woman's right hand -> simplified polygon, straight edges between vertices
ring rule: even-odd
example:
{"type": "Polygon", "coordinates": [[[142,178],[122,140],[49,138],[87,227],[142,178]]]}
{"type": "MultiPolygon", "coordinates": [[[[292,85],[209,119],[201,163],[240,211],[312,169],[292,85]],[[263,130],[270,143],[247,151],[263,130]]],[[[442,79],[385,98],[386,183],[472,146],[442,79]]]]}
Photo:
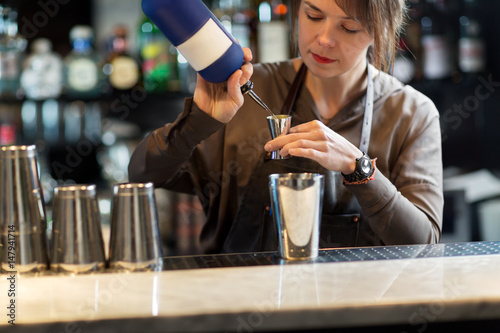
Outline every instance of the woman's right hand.
{"type": "Polygon", "coordinates": [[[194,93],[194,101],[199,108],[213,118],[223,123],[229,122],[243,104],[244,98],[240,88],[249,80],[253,73],[253,65],[249,62],[253,59],[251,50],[247,48],[243,48],[245,62],[242,67],[233,73],[230,77],[227,82],[214,84],[204,80],[198,73],[196,87],[194,93]]]}

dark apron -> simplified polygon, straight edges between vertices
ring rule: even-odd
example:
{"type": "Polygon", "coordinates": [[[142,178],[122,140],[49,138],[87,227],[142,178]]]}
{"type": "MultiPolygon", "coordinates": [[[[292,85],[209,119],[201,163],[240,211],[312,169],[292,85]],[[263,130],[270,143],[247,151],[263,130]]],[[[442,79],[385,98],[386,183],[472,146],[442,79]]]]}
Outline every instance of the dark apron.
{"type": "Polygon", "coordinates": [[[320,230],[320,241],[319,245],[321,248],[355,246],[357,241],[360,208],[353,195],[342,186],[342,177],[340,173],[327,170],[314,161],[309,159],[294,157],[284,160],[274,160],[268,159],[266,154],[256,166],[251,175],[248,185],[244,191],[240,206],[224,245],[223,251],[229,253],[267,251],[278,251],[278,238],[277,227],[274,222],[270,208],[269,175],[276,173],[299,173],[306,172],[319,173],[325,175],[325,188],[323,200],[323,206],[320,230]]]}
{"type": "MultiPolygon", "coordinates": [[[[236,217],[224,243],[223,252],[230,253],[267,251],[278,251],[278,238],[277,227],[273,220],[270,202],[269,183],[269,175],[276,173],[319,173],[325,175],[325,183],[320,231],[320,248],[347,247],[357,245],[361,209],[356,199],[342,184],[343,179],[340,172],[331,171],[324,168],[316,162],[310,159],[294,157],[283,160],[276,160],[270,159],[270,154],[265,152],[261,157],[254,168],[242,196],[236,217]]],[[[290,114],[298,92],[308,69],[303,65],[296,76],[283,106],[282,114],[290,114]]],[[[369,141],[369,130],[371,126],[371,119],[365,120],[363,125],[362,146],[367,149],[369,141]],[[368,132],[368,139],[365,137],[368,132]]],[[[369,88],[367,106],[371,106],[369,99],[374,91],[369,88]]]]}

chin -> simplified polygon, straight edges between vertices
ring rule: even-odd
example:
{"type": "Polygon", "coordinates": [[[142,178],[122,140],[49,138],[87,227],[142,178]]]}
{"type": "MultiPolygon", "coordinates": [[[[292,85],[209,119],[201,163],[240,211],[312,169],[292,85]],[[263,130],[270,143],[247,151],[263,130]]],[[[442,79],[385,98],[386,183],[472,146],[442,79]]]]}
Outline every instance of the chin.
{"type": "Polygon", "coordinates": [[[308,69],[314,76],[322,78],[329,78],[337,76],[341,73],[338,66],[338,61],[334,63],[328,64],[321,64],[316,61],[312,56],[309,56],[308,59],[303,59],[304,62],[308,68],[308,69]]]}
{"type": "Polygon", "coordinates": [[[311,73],[315,76],[319,78],[327,79],[331,78],[336,77],[342,74],[342,72],[337,69],[327,68],[323,66],[319,66],[315,64],[311,66],[308,65],[308,68],[311,73]]]}

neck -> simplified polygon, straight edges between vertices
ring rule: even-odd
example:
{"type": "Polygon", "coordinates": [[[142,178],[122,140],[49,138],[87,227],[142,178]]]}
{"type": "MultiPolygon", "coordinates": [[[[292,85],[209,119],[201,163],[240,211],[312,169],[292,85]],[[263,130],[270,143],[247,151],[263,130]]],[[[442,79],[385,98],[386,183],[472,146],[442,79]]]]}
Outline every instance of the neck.
{"type": "Polygon", "coordinates": [[[316,103],[319,112],[322,119],[330,119],[340,110],[365,93],[367,85],[367,79],[366,62],[363,61],[358,64],[350,71],[339,76],[331,78],[321,78],[308,73],[306,80],[306,85],[316,103]]]}

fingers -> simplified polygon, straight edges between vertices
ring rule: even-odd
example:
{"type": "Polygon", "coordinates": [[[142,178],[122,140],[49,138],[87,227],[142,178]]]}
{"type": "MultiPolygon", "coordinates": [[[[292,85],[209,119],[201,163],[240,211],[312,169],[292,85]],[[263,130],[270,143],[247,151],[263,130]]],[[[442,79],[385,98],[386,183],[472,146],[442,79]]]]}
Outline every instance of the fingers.
{"type": "Polygon", "coordinates": [[[323,129],[325,127],[323,123],[317,120],[316,120],[298,125],[290,129],[290,133],[303,133],[315,131],[323,129]]]}
{"type": "Polygon", "coordinates": [[[297,140],[283,146],[280,150],[280,154],[283,156],[289,155],[296,156],[304,156],[295,154],[306,154],[309,158],[309,155],[313,154],[316,152],[318,153],[327,151],[327,144],[323,141],[301,140],[297,140]]]}
{"type": "Polygon", "coordinates": [[[244,47],[243,49],[244,55],[244,59],[245,61],[241,67],[241,69],[243,73],[241,78],[240,79],[240,85],[244,85],[250,79],[253,74],[253,66],[250,62],[253,58],[253,56],[252,51],[248,48],[244,47]]]}
{"type": "MultiPolygon", "coordinates": [[[[264,149],[267,151],[272,151],[276,150],[281,149],[288,144],[295,142],[301,142],[299,141],[307,142],[311,142],[315,141],[320,142],[327,142],[327,135],[322,131],[316,130],[314,131],[308,131],[291,133],[286,135],[281,135],[270,141],[266,143],[264,149]]],[[[295,128],[299,127],[300,125],[296,127],[295,128]]]]}
{"type": "Polygon", "coordinates": [[[264,149],[267,151],[274,151],[280,149],[288,143],[296,140],[300,138],[299,137],[295,135],[291,134],[286,134],[288,135],[281,135],[270,141],[265,144],[264,149]]]}
{"type": "MultiPolygon", "coordinates": [[[[301,157],[306,158],[317,161],[319,163],[324,153],[314,149],[306,148],[293,148],[288,151],[289,155],[297,157],[301,157]]],[[[280,151],[280,155],[287,156],[281,151],[280,151]]]]}
{"type": "Polygon", "coordinates": [[[253,55],[251,49],[247,48],[248,47],[243,47],[244,56],[244,60],[248,62],[249,62],[253,59],[253,55]]]}
{"type": "MultiPolygon", "coordinates": [[[[243,97],[240,89],[242,84],[241,81],[243,81],[243,71],[241,70],[236,70],[230,77],[227,82],[227,91],[229,95],[235,102],[240,107],[243,103],[243,97]]],[[[245,80],[244,83],[247,81],[249,80],[245,80]]]]}
{"type": "Polygon", "coordinates": [[[250,62],[246,62],[241,66],[242,76],[240,80],[240,85],[243,85],[250,80],[250,79],[253,74],[253,66],[250,62]]]}

